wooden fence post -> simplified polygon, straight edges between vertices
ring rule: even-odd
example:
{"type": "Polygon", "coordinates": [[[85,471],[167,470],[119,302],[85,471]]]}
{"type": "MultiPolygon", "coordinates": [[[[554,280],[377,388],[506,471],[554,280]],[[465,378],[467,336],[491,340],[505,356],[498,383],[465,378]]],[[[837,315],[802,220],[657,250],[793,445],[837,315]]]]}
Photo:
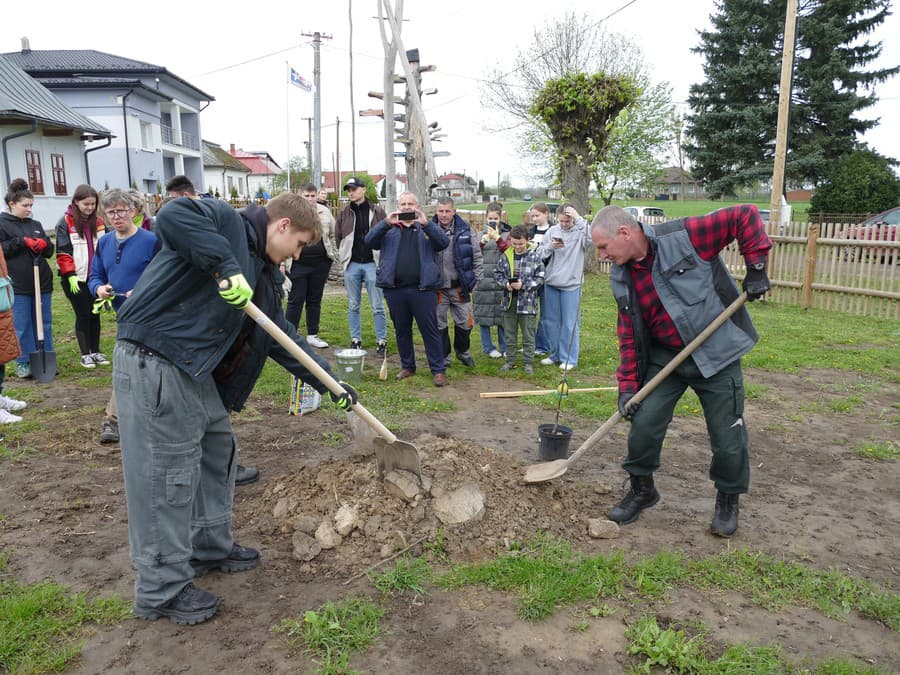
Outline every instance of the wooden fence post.
{"type": "Polygon", "coordinates": [[[814,223],[809,226],[804,275],[802,286],[801,306],[806,310],[811,306],[812,286],[815,277],[817,250],[817,244],[820,228],[820,223],[814,223]]]}

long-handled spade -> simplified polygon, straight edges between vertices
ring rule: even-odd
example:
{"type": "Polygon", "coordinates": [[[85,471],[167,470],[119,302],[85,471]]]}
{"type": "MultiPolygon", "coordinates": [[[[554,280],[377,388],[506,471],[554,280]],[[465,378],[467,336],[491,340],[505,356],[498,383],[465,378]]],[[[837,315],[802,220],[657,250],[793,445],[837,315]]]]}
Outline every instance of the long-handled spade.
{"type": "MultiPolygon", "coordinates": [[[[711,335],[745,303],[747,296],[744,292],[671,360],[663,369],[640,389],[630,401],[639,402],[645,398],[683,362],[711,335]]],[[[590,449],[610,431],[622,418],[621,414],[617,411],[599,428],[568,458],[532,465],[526,468],[524,479],[526,483],[533,483],[549,481],[565,474],[571,464],[578,460],[584,452],[590,449]]]]}
{"type": "Polygon", "coordinates": [[[57,369],[56,352],[45,350],[44,338],[43,315],[41,303],[41,294],[39,260],[35,256],[33,265],[34,275],[36,324],[37,340],[37,351],[29,353],[30,368],[34,379],[41,383],[48,383],[54,380],[57,369]]]}
{"type": "MultiPolygon", "coordinates": [[[[351,424],[357,444],[361,446],[369,445],[374,448],[380,477],[394,469],[401,469],[416,475],[421,483],[421,468],[418,450],[413,444],[400,440],[359,402],[352,406],[352,412],[379,436],[363,433],[362,425],[351,424]]],[[[251,301],[244,310],[255,322],[301,363],[332,392],[337,395],[344,393],[343,387],[309,355],[301,348],[251,301]]],[[[348,418],[354,417],[348,414],[348,418]]]]}

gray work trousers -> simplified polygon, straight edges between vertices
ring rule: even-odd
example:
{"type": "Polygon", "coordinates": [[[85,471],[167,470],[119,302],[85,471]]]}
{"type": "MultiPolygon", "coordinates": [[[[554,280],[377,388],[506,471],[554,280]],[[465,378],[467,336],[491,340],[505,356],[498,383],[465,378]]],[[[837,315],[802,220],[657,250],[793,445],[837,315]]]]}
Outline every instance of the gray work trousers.
{"type": "MultiPolygon", "coordinates": [[[[629,473],[635,475],[650,475],[659,468],[662,445],[677,403],[688,387],[692,388],[699,397],[704,414],[712,452],[709,475],[718,490],[731,494],[742,494],[748,491],[750,477],[748,443],[748,436],[743,417],[744,409],[744,391],[740,358],[708,378],[703,377],[693,360],[689,358],[681,364],[645,398],[633,419],[628,437],[628,455],[622,466],[629,473]]],[[[651,349],[646,382],[656,375],[678,352],[654,344],[651,349]]]]}
{"type": "Polygon", "coordinates": [[[518,314],[513,300],[512,307],[505,310],[502,316],[503,326],[507,349],[506,354],[506,363],[515,365],[518,355],[517,351],[518,333],[520,332],[522,337],[523,365],[532,365],[534,360],[535,338],[537,327],[537,316],[533,314],[518,314]]]}
{"type": "Polygon", "coordinates": [[[135,604],[145,607],[158,607],[178,594],[195,576],[189,559],[218,559],[228,557],[233,544],[231,527],[236,460],[236,446],[231,422],[211,375],[197,382],[168,360],[126,341],[118,341],[114,354],[113,383],[118,412],[121,451],[125,484],[131,559],[137,570],[135,585],[135,604]]]}

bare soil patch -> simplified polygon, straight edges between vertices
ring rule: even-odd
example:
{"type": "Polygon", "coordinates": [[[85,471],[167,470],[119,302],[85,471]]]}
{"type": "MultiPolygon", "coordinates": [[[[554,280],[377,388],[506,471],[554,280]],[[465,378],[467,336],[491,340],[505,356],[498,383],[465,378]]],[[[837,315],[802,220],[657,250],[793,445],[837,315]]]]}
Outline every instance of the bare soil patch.
{"type": "MultiPolygon", "coordinates": [[[[625,423],[555,482],[528,486],[521,481],[524,465],[537,460],[538,426],[555,417],[518,399],[479,399],[478,392],[510,388],[509,380],[483,377],[455,378],[443,389],[422,386],[422,397],[451,398],[454,411],[420,417],[400,434],[422,449],[423,469],[439,492],[474,483],[484,494],[484,518],[461,526],[444,526],[435,516],[432,496],[410,503],[386,493],[376,478],[373,456],[358,452],[343,419],[318,412],[300,418],[287,415],[287,401],[277,405],[258,397],[235,421],[243,463],[260,467],[262,480],[236,491],[235,539],[261,548],[264,563],[251,573],[206,576],[201,584],[224,598],[219,615],[194,628],[132,620],[91,637],[74,672],[172,673],[189,671],[310,672],[316,667],[307,656],[289,653],[271,627],[280,620],[350,594],[377,594],[366,577],[343,583],[394,551],[442,530],[452,562],[482,560],[508,544],[545,532],[568,539],[577,550],[593,555],[620,550],[635,556],[670,550],[697,557],[715,554],[729,547],[745,548],[824,569],[834,567],[885,586],[897,586],[900,522],[899,463],[869,463],[853,455],[852,447],[861,442],[894,440],[900,387],[837,371],[808,371],[792,375],[749,370],[746,381],[762,386],[763,396],[747,403],[746,419],[752,440],[752,491],[741,501],[741,527],[730,543],[707,534],[715,492],[707,477],[709,454],[703,417],[677,417],[671,426],[657,480],[663,501],[611,540],[594,540],[587,536],[587,518],[603,518],[621,494],[625,423]],[[361,523],[338,544],[308,561],[294,559],[292,539],[299,517],[330,519],[342,503],[357,509],[361,523]],[[866,403],[838,413],[830,403],[861,389],[866,403]]],[[[23,456],[0,464],[0,542],[12,550],[12,572],[23,582],[52,578],[76,590],[132,596],[124,498],[118,448],[98,445],[96,436],[108,390],[70,385],[63,377],[49,386],[32,384],[30,416],[65,407],[73,412],[64,429],[48,429],[23,456]]],[[[634,610],[623,605],[612,617],[592,620],[585,632],[572,631],[575,608],[564,608],[538,625],[517,619],[515,597],[478,588],[389,598],[384,633],[370,652],[350,664],[361,672],[444,673],[620,672],[627,667],[623,619],[634,610]]],[[[778,614],[761,609],[747,597],[680,589],[651,609],[663,617],[705,622],[719,642],[779,643],[790,658],[818,663],[828,658],[854,656],[889,672],[900,671],[900,643],[895,632],[853,613],[834,621],[809,608],[790,607],[778,614]]],[[[568,418],[573,450],[604,421],[568,418]]]]}

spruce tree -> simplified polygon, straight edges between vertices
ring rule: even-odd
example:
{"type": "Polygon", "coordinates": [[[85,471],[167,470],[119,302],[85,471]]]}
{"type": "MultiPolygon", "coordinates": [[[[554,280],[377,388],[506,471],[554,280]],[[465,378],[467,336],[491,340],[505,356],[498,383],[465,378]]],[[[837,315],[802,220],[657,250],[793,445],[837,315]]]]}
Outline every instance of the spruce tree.
{"type": "MultiPolygon", "coordinates": [[[[705,56],[705,81],[690,87],[688,128],[691,140],[686,146],[694,176],[703,182],[712,197],[735,194],[739,188],[766,182],[772,175],[786,0],[717,0],[712,30],[700,32],[700,45],[693,50],[705,56]]],[[[885,69],[865,70],[881,53],[881,43],[870,43],[865,38],[886,18],[891,0],[807,0],[801,3],[798,24],[786,171],[787,183],[794,185],[817,185],[827,173],[829,164],[852,151],[859,142],[858,136],[878,122],[858,119],[855,115],[876,102],[872,87],[900,71],[900,66],[885,69]]]]}

